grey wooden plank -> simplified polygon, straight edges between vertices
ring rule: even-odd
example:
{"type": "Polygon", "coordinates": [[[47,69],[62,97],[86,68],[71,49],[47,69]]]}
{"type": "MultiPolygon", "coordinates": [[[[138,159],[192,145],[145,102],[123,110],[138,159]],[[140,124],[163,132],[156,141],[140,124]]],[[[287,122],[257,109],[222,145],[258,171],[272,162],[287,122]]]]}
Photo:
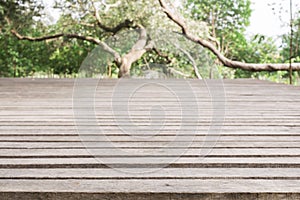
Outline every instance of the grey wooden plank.
{"type": "Polygon", "coordinates": [[[0,179],[81,179],[146,179],[270,179],[272,180],[285,179],[289,180],[294,179],[298,179],[300,176],[300,168],[226,168],[183,168],[179,170],[172,168],[154,168],[150,170],[147,168],[141,168],[131,169],[125,168],[111,169],[83,168],[59,169],[0,169],[0,179]]]}
{"type": "MultiPolygon", "coordinates": [[[[270,126],[266,125],[262,126],[251,126],[251,123],[246,125],[239,125],[241,126],[236,125],[228,126],[224,125],[214,126],[226,131],[241,131],[239,132],[248,131],[252,131],[254,134],[261,131],[264,132],[291,132],[295,131],[299,133],[299,127],[292,125],[284,125],[270,126]]],[[[42,125],[33,126],[27,125],[29,126],[18,125],[20,126],[0,126],[0,132],[5,131],[15,131],[15,132],[23,130],[38,130],[42,129],[46,131],[53,130],[51,131],[61,130],[59,131],[66,130],[71,130],[69,129],[77,130],[77,127],[74,125],[63,125],[41,126],[42,125]]],[[[212,126],[206,125],[196,127],[192,126],[183,126],[183,127],[172,125],[174,126],[168,126],[163,129],[163,131],[168,131],[173,133],[181,130],[183,134],[186,132],[188,133],[207,130],[212,126]]],[[[82,124],[80,128],[84,127],[86,131],[90,131],[90,133],[97,133],[100,131],[104,131],[106,132],[111,131],[115,131],[119,132],[121,130],[119,125],[108,125],[100,126],[96,125],[86,124],[85,127],[82,124]]],[[[133,128],[134,132],[145,133],[151,131],[148,126],[139,126],[139,128],[133,128]]],[[[152,132],[156,132],[161,130],[159,126],[158,128],[152,130],[152,132]]],[[[130,128],[130,126],[127,127],[130,128]]]]}
{"type": "MultiPolygon", "coordinates": [[[[30,115],[22,115],[24,114],[17,115],[16,113],[13,115],[0,115],[0,122],[45,122],[49,121],[54,122],[74,122],[74,116],[72,115],[34,115],[34,112],[30,115]]],[[[256,122],[254,121],[263,122],[273,121],[276,122],[281,122],[286,120],[293,121],[298,121],[298,119],[294,118],[296,117],[291,115],[287,115],[283,118],[279,115],[280,116],[277,115],[272,117],[267,115],[263,115],[258,118],[258,116],[256,115],[248,115],[250,116],[242,115],[236,116],[230,115],[226,115],[226,121],[241,122],[256,122]]],[[[113,121],[115,120],[115,116],[106,114],[108,115],[97,115],[95,116],[97,120],[100,120],[104,122],[113,121]]],[[[149,121],[149,116],[139,115],[132,115],[130,120],[149,121]]],[[[181,117],[179,116],[171,115],[167,117],[169,121],[181,121],[181,117]]],[[[202,120],[206,121],[210,119],[211,121],[211,116],[207,115],[206,116],[201,114],[200,116],[199,114],[198,120],[202,120]]],[[[124,116],[118,117],[118,119],[122,121],[128,119],[124,116]]],[[[77,118],[80,119],[80,117],[77,118]]]]}
{"type": "Polygon", "coordinates": [[[282,192],[291,193],[295,193],[299,192],[300,180],[223,180],[225,179],[217,180],[191,180],[189,179],[183,180],[170,179],[158,180],[83,180],[71,180],[0,180],[0,192],[66,192],[107,193],[111,192],[136,193],[142,192],[151,194],[160,192],[167,193],[231,193],[278,193],[282,192]]]}
{"type": "MultiPolygon", "coordinates": [[[[254,132],[250,130],[241,130],[244,132],[240,132],[237,130],[224,130],[220,133],[208,133],[207,129],[199,130],[194,134],[193,133],[184,135],[189,136],[215,136],[219,137],[224,136],[236,136],[240,137],[247,136],[257,137],[257,138],[265,136],[270,136],[274,137],[279,136],[292,136],[299,137],[300,133],[295,130],[294,133],[292,130],[288,131],[284,131],[280,132],[281,131],[273,132],[272,130],[268,131],[254,132]]],[[[11,137],[18,136],[34,136],[38,137],[45,136],[71,136],[76,137],[80,135],[75,129],[67,130],[60,130],[58,129],[54,131],[52,130],[40,130],[30,129],[26,130],[18,129],[13,130],[2,130],[0,134],[2,136],[7,136],[11,137]]],[[[123,136],[125,132],[112,130],[110,131],[101,132],[102,135],[109,136],[123,136]]],[[[150,137],[154,134],[149,131],[144,132],[136,133],[129,134],[133,137],[150,137]]],[[[162,136],[179,136],[178,132],[173,131],[169,131],[158,135],[162,136]]],[[[99,136],[99,133],[82,133],[81,136],[99,136]]]]}
{"type": "Polygon", "coordinates": [[[158,193],[159,192],[153,193],[146,192],[130,193],[126,192],[100,193],[101,192],[94,193],[78,192],[74,193],[70,192],[3,192],[0,197],[6,200],[10,200],[21,199],[25,200],[40,199],[53,199],[57,200],[74,199],[103,199],[107,200],[114,199],[127,199],[150,200],[164,199],[181,200],[200,200],[223,199],[237,200],[248,199],[270,199],[274,200],[293,199],[300,199],[300,194],[294,193],[239,193],[211,193],[207,193],[203,192],[199,193],[174,193],[176,192],[168,193],[164,192],[158,193]]]}
{"type": "MultiPolygon", "coordinates": [[[[183,157],[186,156],[201,156],[201,149],[187,149],[183,152],[177,149],[173,149],[169,148],[159,150],[159,152],[152,149],[121,149],[123,150],[110,148],[104,149],[88,149],[90,150],[84,149],[1,149],[0,153],[0,157],[20,157],[24,156],[43,157],[56,157],[64,156],[68,157],[85,156],[91,156],[95,154],[99,156],[159,156],[175,156],[179,154],[183,157]],[[92,155],[89,151],[93,152],[92,155]]],[[[262,157],[271,156],[281,157],[285,156],[289,157],[292,156],[296,156],[300,157],[300,148],[296,149],[291,149],[285,148],[277,149],[273,148],[267,149],[246,149],[232,149],[222,148],[220,149],[211,149],[207,156],[222,157],[222,156],[227,157],[227,156],[234,157],[262,157]]]]}
{"type": "MultiPolygon", "coordinates": [[[[3,148],[68,148],[85,147],[85,145],[91,148],[106,148],[113,145],[115,149],[116,148],[174,148],[201,148],[209,145],[202,142],[195,143],[191,141],[179,143],[181,142],[120,142],[109,143],[103,142],[85,142],[85,144],[82,142],[0,142],[0,146],[3,150],[3,148]]],[[[300,142],[243,142],[218,142],[216,139],[216,143],[208,144],[213,147],[210,148],[274,148],[278,147],[283,148],[300,148],[300,142]]]]}
{"type": "MultiPolygon", "coordinates": [[[[162,125],[167,128],[168,127],[178,127],[182,126],[183,122],[181,121],[171,121],[167,118],[161,118],[161,116],[157,116],[157,118],[150,118],[152,119],[147,121],[145,120],[121,120],[117,117],[114,121],[103,121],[97,120],[100,126],[115,126],[120,124],[123,126],[131,126],[135,125],[137,127],[145,128],[149,127],[150,121],[158,123],[159,121],[163,120],[162,125]]],[[[273,126],[277,127],[286,126],[300,127],[300,120],[283,120],[275,122],[277,120],[271,121],[249,121],[231,122],[227,121],[222,124],[222,126],[259,126],[263,127],[268,126],[273,126]]],[[[35,127],[43,126],[43,127],[47,128],[47,126],[75,126],[76,122],[72,121],[68,122],[64,121],[46,121],[42,122],[36,121],[29,122],[25,121],[17,122],[13,121],[7,122],[0,122],[0,126],[3,128],[10,127],[18,127],[16,126],[24,127],[28,126],[35,127]]],[[[201,126],[210,126],[212,121],[215,119],[207,120],[202,120],[196,121],[192,119],[188,122],[184,122],[184,126],[192,126],[196,129],[201,126]]],[[[95,124],[92,120],[88,121],[84,118],[80,124],[84,124],[92,126],[95,124]]],[[[186,120],[189,118],[182,117],[186,120]]],[[[79,121],[81,119],[75,119],[79,121]]]]}
{"type": "Polygon", "coordinates": [[[225,157],[214,158],[208,157],[203,157],[199,156],[198,158],[190,157],[184,157],[176,156],[174,157],[112,157],[82,158],[11,158],[13,159],[4,158],[0,159],[0,165],[46,165],[52,165],[56,164],[65,165],[71,165],[82,164],[89,165],[87,164],[110,165],[127,164],[138,165],[145,164],[143,165],[160,164],[168,166],[170,164],[176,164],[180,167],[181,163],[183,168],[185,164],[191,165],[195,165],[214,164],[218,163],[222,166],[230,166],[230,164],[246,164],[253,165],[257,164],[259,167],[259,164],[288,164],[292,165],[295,164],[300,165],[300,157],[291,158],[289,157],[283,157],[279,158],[275,157],[256,157],[258,158],[244,157],[240,158],[232,157],[227,158],[225,157]]]}
{"type": "Polygon", "coordinates": [[[196,142],[210,141],[227,142],[275,142],[273,143],[282,142],[299,142],[300,145],[300,136],[291,136],[293,135],[285,136],[218,136],[211,138],[206,137],[208,136],[195,136],[191,132],[189,137],[179,133],[172,136],[160,136],[159,134],[155,135],[151,135],[129,136],[124,133],[124,135],[111,136],[103,134],[99,134],[94,136],[89,136],[91,135],[86,136],[82,135],[78,136],[0,136],[0,142],[7,141],[16,141],[21,142],[19,141],[40,142],[47,141],[51,142],[55,141],[76,142],[82,142],[80,141],[89,142],[167,142],[178,141],[183,142],[187,141],[196,142]]]}

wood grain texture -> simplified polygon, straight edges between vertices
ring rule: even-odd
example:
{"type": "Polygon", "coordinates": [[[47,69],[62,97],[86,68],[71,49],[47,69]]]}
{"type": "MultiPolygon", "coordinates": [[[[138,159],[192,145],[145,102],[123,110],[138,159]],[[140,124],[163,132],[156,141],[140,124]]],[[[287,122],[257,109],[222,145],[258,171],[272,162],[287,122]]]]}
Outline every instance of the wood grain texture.
{"type": "Polygon", "coordinates": [[[155,199],[300,199],[300,88],[271,82],[247,79],[229,80],[209,80],[205,81],[193,80],[128,80],[116,96],[118,80],[101,80],[87,79],[82,86],[80,95],[74,95],[76,79],[9,79],[1,78],[0,83],[0,199],[155,199]],[[88,110],[92,108],[95,116],[88,116],[79,109],[88,110]],[[95,92],[92,106],[88,95],[91,91],[95,92]],[[195,99],[191,99],[188,91],[192,91],[195,99]],[[81,105],[76,108],[76,101],[81,105]],[[190,89],[185,88],[188,82],[190,89]],[[197,110],[197,117],[193,114],[197,110]]]}

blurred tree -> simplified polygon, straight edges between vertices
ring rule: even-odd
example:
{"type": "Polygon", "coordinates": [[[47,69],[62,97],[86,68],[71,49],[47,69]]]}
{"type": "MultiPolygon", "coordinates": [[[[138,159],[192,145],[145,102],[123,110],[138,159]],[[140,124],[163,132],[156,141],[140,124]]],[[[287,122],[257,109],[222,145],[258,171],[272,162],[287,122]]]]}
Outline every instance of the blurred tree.
{"type": "MultiPolygon", "coordinates": [[[[61,38],[65,41],[72,39],[76,39],[86,41],[100,46],[114,57],[114,64],[119,68],[119,77],[123,77],[130,76],[130,71],[132,64],[138,60],[147,52],[153,50],[153,45],[147,33],[146,27],[155,26],[159,25],[159,15],[155,15],[155,5],[152,5],[153,1],[148,0],[138,1],[110,1],[66,0],[64,1],[57,1],[55,7],[61,11],[62,17],[59,25],[55,26],[55,30],[49,29],[38,36],[27,33],[22,29],[16,29],[15,26],[14,18],[10,19],[10,15],[6,16],[8,24],[12,27],[11,31],[19,40],[38,41],[49,41],[54,39],[61,38]],[[138,33],[136,41],[131,46],[126,53],[120,52],[108,45],[105,41],[105,39],[124,30],[129,30],[131,29],[137,29],[138,33]],[[148,9],[151,4],[153,9],[148,9]],[[152,16],[156,16],[154,21],[152,16]]],[[[52,56],[52,58],[58,58],[59,54],[57,49],[57,53],[52,56]]],[[[64,68],[68,65],[72,65],[74,64],[65,62],[64,68]]],[[[68,48],[64,47],[64,52],[68,51],[68,48]]],[[[156,2],[156,8],[158,8],[158,4],[156,2]]],[[[35,8],[31,5],[31,9],[35,8]]]]}
{"type": "MultiPolygon", "coordinates": [[[[152,69],[148,62],[167,65],[167,73],[180,74],[184,77],[200,77],[199,70],[204,70],[208,68],[198,68],[193,60],[183,52],[172,52],[172,48],[179,48],[174,41],[172,46],[161,47],[159,50],[148,31],[152,29],[170,30],[170,32],[185,36],[189,40],[209,50],[219,61],[220,65],[235,69],[241,69],[251,71],[267,71],[288,70],[288,64],[268,64],[275,61],[261,55],[259,61],[256,57],[257,49],[271,48],[268,40],[266,45],[259,44],[260,36],[249,43],[245,38],[244,33],[245,27],[249,24],[250,8],[250,0],[215,1],[201,0],[181,2],[174,8],[172,3],[161,0],[136,0],[132,1],[124,0],[70,0],[56,1],[55,9],[60,10],[60,20],[55,24],[46,26],[40,22],[46,13],[40,0],[23,0],[17,1],[5,0],[1,5],[0,11],[1,19],[1,30],[9,31],[20,40],[31,42],[36,41],[44,41],[35,47],[48,55],[36,60],[43,62],[48,71],[64,74],[76,73],[83,58],[87,56],[87,52],[97,46],[106,51],[113,59],[113,63],[106,61],[108,76],[117,71],[119,77],[130,76],[131,71],[137,74],[141,73],[140,68],[152,69]],[[128,34],[128,37],[121,37],[123,41],[118,42],[124,46],[120,49],[114,42],[107,40],[116,39],[123,34],[128,34]],[[258,42],[258,46],[255,46],[254,42],[258,42]],[[169,20],[165,17],[166,13],[169,20]],[[253,58],[248,57],[252,54],[253,58]],[[44,45],[45,49],[40,46],[44,45]],[[56,65],[51,62],[55,61],[56,65]]],[[[300,70],[300,63],[293,63],[293,70],[300,70]]],[[[15,59],[20,52],[11,53],[15,59]]],[[[197,48],[189,43],[190,50],[197,48]]],[[[210,70],[205,74],[212,74],[210,70]]],[[[198,53],[203,51],[197,49],[198,53]]]]}

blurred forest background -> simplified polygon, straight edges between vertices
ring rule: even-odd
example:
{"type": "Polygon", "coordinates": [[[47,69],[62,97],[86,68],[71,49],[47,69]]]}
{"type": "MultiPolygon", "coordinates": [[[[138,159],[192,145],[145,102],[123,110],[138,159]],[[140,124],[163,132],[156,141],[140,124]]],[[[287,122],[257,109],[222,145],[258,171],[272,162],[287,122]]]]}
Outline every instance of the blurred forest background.
{"type": "MultiPolygon", "coordinates": [[[[145,76],[147,70],[158,71],[168,77],[185,78],[254,78],[265,79],[278,82],[289,83],[289,70],[276,71],[256,71],[225,67],[211,51],[207,50],[196,44],[185,42],[187,46],[181,51],[174,51],[174,47],[166,45],[155,46],[151,42],[150,32],[154,30],[167,30],[168,34],[164,37],[170,37],[181,32],[180,27],[166,16],[163,9],[158,0],[61,0],[53,1],[53,7],[50,11],[41,0],[1,0],[0,8],[0,77],[38,77],[71,78],[78,77],[78,72],[85,59],[94,55],[93,50],[99,46],[103,49],[108,48],[113,60],[103,60],[98,62],[104,69],[95,70],[91,75],[100,75],[107,78],[116,78],[128,73],[132,76],[145,76]],[[208,56],[211,62],[201,65],[201,56],[208,56]],[[112,44],[114,39],[120,40],[124,48],[120,48],[116,44],[112,44]],[[198,55],[197,65],[187,55],[198,55]],[[126,34],[130,33],[135,39],[126,39],[126,34]],[[55,12],[57,19],[52,18],[50,12],[55,12]],[[192,54],[186,54],[184,49],[191,50],[192,54]],[[119,72],[126,63],[123,73],[119,72]],[[166,69],[160,69],[159,66],[166,66],[166,69]]],[[[300,11],[297,6],[293,6],[292,17],[292,23],[286,22],[287,26],[292,25],[293,33],[288,32],[280,36],[280,46],[276,43],[275,39],[264,35],[246,35],[246,28],[250,25],[251,11],[251,0],[187,0],[183,1],[173,1],[173,5],[169,4],[171,10],[181,15],[192,33],[208,41],[227,58],[247,63],[289,63],[291,58],[293,63],[300,63],[300,11]],[[292,36],[292,51],[289,50],[292,36]]],[[[293,84],[300,84],[300,72],[296,70],[293,73],[293,84]]],[[[275,5],[270,5],[280,18],[280,12],[274,8],[280,6],[281,0],[275,5]]],[[[163,37],[164,33],[159,33],[158,37],[163,37]]]]}

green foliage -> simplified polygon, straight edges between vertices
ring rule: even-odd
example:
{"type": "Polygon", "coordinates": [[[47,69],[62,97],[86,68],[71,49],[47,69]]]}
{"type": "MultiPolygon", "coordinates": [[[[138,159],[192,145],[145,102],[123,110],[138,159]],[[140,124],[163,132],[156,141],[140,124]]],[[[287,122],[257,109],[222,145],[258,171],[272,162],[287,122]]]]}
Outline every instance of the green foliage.
{"type": "Polygon", "coordinates": [[[45,63],[42,59],[46,55],[48,50],[44,44],[40,43],[36,43],[32,44],[31,42],[25,41],[19,41],[14,37],[10,35],[4,35],[4,34],[0,36],[0,45],[4,48],[1,48],[0,52],[0,76],[17,77],[24,77],[33,75],[35,71],[39,71],[45,63]]]}
{"type": "Polygon", "coordinates": [[[283,42],[282,49],[281,53],[282,55],[284,60],[287,61],[289,60],[290,56],[291,56],[293,62],[300,62],[300,16],[299,19],[294,20],[293,24],[293,28],[292,47],[292,55],[290,55],[290,45],[291,35],[289,34],[283,35],[282,38],[282,44],[283,42]]]}
{"type": "MultiPolygon", "coordinates": [[[[292,48],[290,45],[291,38],[291,34],[286,34],[282,36],[282,44],[281,49],[282,47],[281,54],[284,63],[289,63],[290,59],[291,59],[292,62],[300,62],[300,17],[298,17],[298,18],[293,21],[293,31],[292,44],[292,48]],[[290,53],[290,49],[292,50],[290,53]]],[[[300,73],[298,72],[294,72],[293,74],[294,78],[292,79],[296,80],[296,83],[300,84],[300,78],[299,80],[300,73]]],[[[285,73],[283,77],[283,78],[288,79],[288,73],[285,73]]],[[[300,10],[298,15],[299,16],[300,16],[300,10]]]]}
{"type": "Polygon", "coordinates": [[[191,12],[191,17],[194,19],[206,22],[210,28],[210,34],[219,41],[219,49],[227,56],[231,57],[235,47],[234,44],[245,43],[244,34],[245,28],[249,25],[250,21],[251,12],[250,5],[251,1],[249,0],[192,0],[188,0],[188,8],[191,12]]]}
{"type": "Polygon", "coordinates": [[[8,26],[14,26],[15,28],[19,27],[23,27],[26,25],[32,25],[33,21],[33,17],[37,17],[42,15],[43,3],[39,0],[17,0],[19,1],[11,0],[3,0],[1,1],[0,2],[0,29],[1,27],[3,33],[3,31],[9,31],[8,26]]]}
{"type": "Polygon", "coordinates": [[[210,26],[214,26],[216,28],[217,32],[243,30],[249,25],[249,20],[251,13],[250,5],[251,1],[249,0],[229,0],[231,1],[225,0],[188,0],[188,7],[192,12],[192,17],[198,20],[207,22],[210,26]]]}
{"type": "MultiPolygon", "coordinates": [[[[261,35],[258,34],[250,38],[250,41],[246,43],[245,44],[244,46],[240,46],[236,48],[237,53],[235,55],[235,59],[237,60],[241,60],[248,63],[274,63],[281,62],[281,58],[278,52],[278,49],[276,45],[274,39],[261,35]]],[[[246,78],[261,78],[266,79],[268,75],[274,79],[275,77],[278,78],[280,73],[274,72],[271,73],[267,72],[251,72],[239,69],[236,69],[234,75],[235,77],[246,78]]]]}
{"type": "MultiPolygon", "coordinates": [[[[251,41],[249,45],[248,41],[245,36],[245,28],[249,25],[250,21],[251,11],[250,7],[251,1],[249,0],[229,0],[231,1],[223,0],[188,0],[187,9],[191,11],[191,17],[194,19],[206,22],[210,30],[210,35],[218,42],[214,42],[217,47],[223,54],[229,58],[234,60],[238,60],[246,62],[253,62],[252,56],[256,52],[255,48],[259,48],[252,45],[258,41],[251,41]]],[[[218,66],[219,64],[218,70],[223,78],[230,78],[239,77],[250,76],[251,72],[245,72],[241,70],[233,70],[228,68],[224,68],[217,59],[215,62],[218,66]]]]}
{"type": "MultiPolygon", "coordinates": [[[[77,73],[82,61],[87,55],[89,51],[94,48],[94,45],[83,41],[71,40],[64,39],[40,42],[20,41],[14,35],[2,33],[0,36],[0,58],[0,77],[24,77],[42,74],[49,76],[53,74],[57,74],[61,76],[73,75],[77,73]]],[[[33,28],[22,29],[22,31],[33,36],[37,36],[41,35],[46,27],[44,27],[40,24],[33,28]]],[[[52,28],[55,29],[54,25],[52,28]]]]}

